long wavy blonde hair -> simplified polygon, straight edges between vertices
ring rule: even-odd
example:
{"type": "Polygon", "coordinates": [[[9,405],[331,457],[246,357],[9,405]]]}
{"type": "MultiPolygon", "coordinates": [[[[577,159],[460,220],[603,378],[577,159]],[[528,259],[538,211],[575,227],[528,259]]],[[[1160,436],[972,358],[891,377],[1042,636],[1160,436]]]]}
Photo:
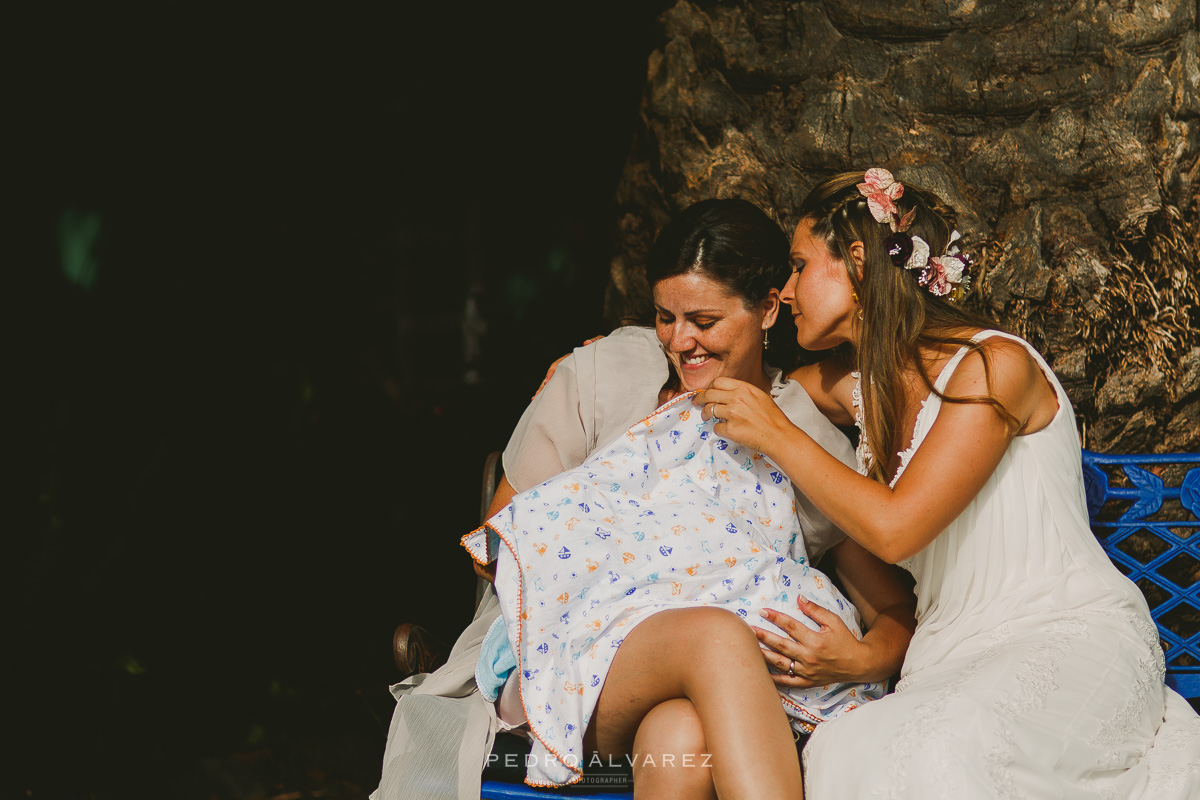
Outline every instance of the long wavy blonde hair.
{"type": "MultiPolygon", "coordinates": [[[[977,328],[998,329],[996,321],[967,310],[943,297],[935,296],[918,284],[912,271],[894,266],[885,249],[884,241],[891,231],[887,223],[876,222],[856,185],[864,181],[864,172],[845,172],[829,178],[811,190],[799,208],[800,219],[811,224],[813,239],[824,241],[831,256],[842,260],[862,308],[859,342],[852,357],[861,376],[864,427],[862,433],[873,456],[867,473],[879,482],[888,483],[887,468],[892,456],[901,449],[905,432],[898,429],[906,408],[902,374],[914,369],[928,389],[944,401],[954,403],[978,403],[991,405],[1011,426],[1018,422],[991,393],[991,370],[986,351],[982,351],[989,393],[985,396],[954,397],[936,390],[921,353],[947,346],[963,346],[980,350],[964,331],[977,328]],[[850,250],[855,241],[863,244],[862,274],[860,279],[850,250]]],[[[901,216],[915,211],[909,234],[925,239],[934,255],[944,252],[956,227],[956,212],[933,193],[905,183],[903,194],[895,203],[901,216]]]]}

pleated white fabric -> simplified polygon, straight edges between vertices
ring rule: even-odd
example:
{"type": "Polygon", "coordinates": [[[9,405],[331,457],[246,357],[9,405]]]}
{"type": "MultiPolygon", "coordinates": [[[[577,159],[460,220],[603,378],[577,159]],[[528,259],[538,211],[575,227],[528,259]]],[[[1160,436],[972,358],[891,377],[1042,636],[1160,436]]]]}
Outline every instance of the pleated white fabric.
{"type": "MultiPolygon", "coordinates": [[[[818,727],[804,752],[806,796],[811,800],[831,798],[1048,798],[1169,800],[1200,797],[1200,720],[1185,700],[1164,686],[1164,663],[1155,628],[1140,590],[1116,570],[1089,529],[1074,415],[1065,392],[1041,356],[1021,339],[989,330],[977,337],[1004,336],[1024,344],[1048,376],[1058,395],[1059,412],[1044,430],[1016,438],[979,496],[929,546],[902,565],[916,577],[918,624],[895,693],[818,727]]],[[[900,474],[934,423],[942,401],[932,394],[918,415],[912,446],[902,455],[900,474]]],[[[965,348],[950,361],[935,385],[943,391],[965,348]]]]}
{"type": "Polygon", "coordinates": [[[484,700],[476,688],[475,669],[487,630],[499,615],[499,603],[490,585],[486,590],[473,621],[459,637],[445,665],[433,673],[415,675],[390,688],[398,702],[390,724],[379,787],[370,796],[372,800],[475,800],[479,797],[484,759],[491,750],[496,732],[502,728],[493,704],[484,700]]]}

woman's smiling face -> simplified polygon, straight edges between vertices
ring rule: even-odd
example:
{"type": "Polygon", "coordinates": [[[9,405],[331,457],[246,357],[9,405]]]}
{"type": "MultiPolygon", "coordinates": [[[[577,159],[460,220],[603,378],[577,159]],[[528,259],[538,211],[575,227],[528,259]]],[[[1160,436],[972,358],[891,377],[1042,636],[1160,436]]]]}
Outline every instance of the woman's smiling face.
{"type": "Polygon", "coordinates": [[[774,289],[765,301],[748,309],[743,299],[720,283],[699,272],[694,271],[660,280],[653,288],[656,317],[656,333],[687,392],[706,388],[720,375],[753,383],[761,388],[770,388],[762,363],[762,332],[774,322],[779,306],[778,294],[774,289]]]}

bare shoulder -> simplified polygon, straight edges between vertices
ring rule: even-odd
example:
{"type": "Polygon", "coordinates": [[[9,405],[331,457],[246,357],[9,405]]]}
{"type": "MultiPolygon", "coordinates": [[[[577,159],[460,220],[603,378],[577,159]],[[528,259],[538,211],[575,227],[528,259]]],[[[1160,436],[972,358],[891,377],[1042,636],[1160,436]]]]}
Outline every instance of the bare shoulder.
{"type": "Polygon", "coordinates": [[[947,389],[952,392],[957,387],[967,390],[986,391],[989,381],[993,392],[1020,391],[1030,389],[1036,380],[1042,380],[1040,367],[1032,356],[1022,344],[1007,338],[993,336],[981,342],[978,348],[968,353],[951,377],[947,389]]]}
{"type": "Polygon", "coordinates": [[[1053,417],[1058,407],[1057,394],[1039,363],[1023,344],[1004,337],[994,336],[983,341],[979,348],[967,354],[948,382],[945,392],[952,396],[992,396],[1020,422],[1020,434],[1030,433],[1045,427],[1053,417]]]}
{"type": "Polygon", "coordinates": [[[837,425],[852,425],[854,421],[853,392],[856,385],[856,380],[850,367],[840,363],[837,359],[829,358],[813,364],[800,367],[790,373],[788,377],[801,384],[821,413],[837,425]]]}

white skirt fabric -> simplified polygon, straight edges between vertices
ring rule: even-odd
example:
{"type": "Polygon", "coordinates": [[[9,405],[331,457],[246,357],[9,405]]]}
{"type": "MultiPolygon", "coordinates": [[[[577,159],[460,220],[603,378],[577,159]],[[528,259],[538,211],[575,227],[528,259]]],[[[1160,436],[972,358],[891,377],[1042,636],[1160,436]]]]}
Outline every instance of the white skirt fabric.
{"type": "Polygon", "coordinates": [[[906,798],[926,800],[977,798],[1041,798],[1181,800],[1200,796],[1200,720],[1185,700],[1163,685],[1161,658],[1154,660],[1155,633],[1134,620],[1132,611],[1094,610],[999,622],[995,629],[965,644],[971,652],[906,677],[894,693],[843,718],[819,726],[803,752],[807,798],[906,798]],[[854,769],[840,769],[854,758],[854,769]]]}
{"type": "MultiPolygon", "coordinates": [[[[1014,439],[991,478],[964,512],[925,549],[903,564],[916,578],[918,624],[895,693],[818,728],[803,752],[807,800],[1032,798],[1181,800],[1200,797],[1200,720],[1185,700],[1164,686],[1164,657],[1145,601],[1138,588],[1116,570],[1090,530],[1083,488],[1080,450],[1070,401],[1042,357],[1021,339],[992,331],[976,337],[1004,336],[1025,346],[1057,392],[1059,410],[1047,428],[1014,439]]],[[[937,419],[941,401],[931,393],[917,417],[912,445],[902,456],[895,486],[937,419]]],[[[950,361],[934,385],[943,392],[966,348],[950,361]]]]}

